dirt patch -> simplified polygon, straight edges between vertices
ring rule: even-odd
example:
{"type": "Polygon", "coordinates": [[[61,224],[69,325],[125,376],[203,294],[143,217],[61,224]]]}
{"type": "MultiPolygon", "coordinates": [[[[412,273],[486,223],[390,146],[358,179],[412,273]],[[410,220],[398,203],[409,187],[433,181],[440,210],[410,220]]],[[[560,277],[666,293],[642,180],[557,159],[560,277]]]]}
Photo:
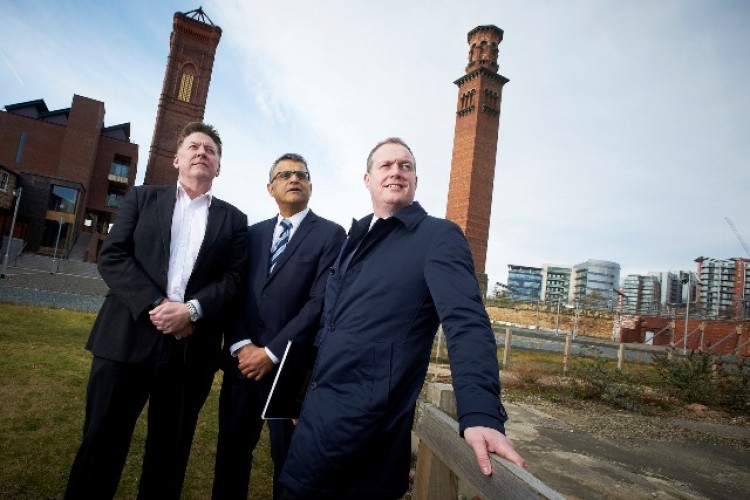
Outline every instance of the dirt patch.
{"type": "Polygon", "coordinates": [[[551,330],[558,328],[563,332],[572,332],[577,320],[577,330],[579,335],[603,338],[611,338],[613,325],[613,318],[612,313],[581,310],[576,321],[575,310],[562,309],[559,316],[559,322],[556,308],[542,306],[537,310],[533,305],[519,304],[512,307],[487,307],[488,315],[493,322],[507,323],[523,327],[551,330]]]}

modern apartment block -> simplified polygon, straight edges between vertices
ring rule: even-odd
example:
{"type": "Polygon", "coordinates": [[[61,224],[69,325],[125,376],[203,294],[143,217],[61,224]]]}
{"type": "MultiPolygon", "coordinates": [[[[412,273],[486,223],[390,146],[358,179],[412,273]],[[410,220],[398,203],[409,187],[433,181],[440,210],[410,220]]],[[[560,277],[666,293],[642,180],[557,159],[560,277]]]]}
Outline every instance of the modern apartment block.
{"type": "Polygon", "coordinates": [[[614,262],[591,259],[572,267],[571,282],[568,302],[588,301],[590,306],[611,308],[614,303],[613,295],[614,289],[619,287],[620,277],[620,265],[614,262]]]}
{"type": "MultiPolygon", "coordinates": [[[[6,165],[6,170],[17,174],[17,193],[21,195],[14,236],[26,242],[25,251],[64,256],[76,242],[84,244],[86,260],[95,261],[98,251],[99,236],[107,233],[129,188],[134,184],[138,158],[138,145],[130,142],[130,122],[108,127],[104,125],[105,103],[74,94],[70,108],[50,111],[43,99],[4,106],[6,111],[0,111],[0,164],[6,165]]],[[[3,217],[3,236],[9,232],[8,217],[3,217]]]]}
{"type": "Polygon", "coordinates": [[[622,289],[624,300],[622,306],[622,310],[627,313],[634,314],[658,314],[661,309],[661,302],[662,290],[660,277],[654,274],[644,275],[630,274],[624,280],[622,289]]]}
{"type": "Polygon", "coordinates": [[[507,298],[511,300],[523,300],[534,301],[539,300],[542,286],[542,269],[540,268],[508,264],[507,298]]]}
{"type": "Polygon", "coordinates": [[[697,302],[700,309],[706,316],[716,318],[750,318],[750,259],[739,258],[723,259],[717,259],[705,257],[700,257],[695,260],[698,265],[697,273],[699,280],[697,291],[697,302]]]}
{"type": "Polygon", "coordinates": [[[661,292],[659,299],[659,303],[663,306],[674,304],[682,303],[682,299],[681,295],[682,289],[682,284],[680,281],[680,276],[678,273],[671,271],[666,271],[662,272],[649,272],[648,275],[651,276],[656,277],[659,282],[661,292]]]}
{"type": "Polygon", "coordinates": [[[555,303],[561,300],[567,302],[570,292],[570,288],[572,268],[567,266],[547,264],[543,264],[542,269],[542,284],[540,293],[540,297],[547,303],[555,303]]]}

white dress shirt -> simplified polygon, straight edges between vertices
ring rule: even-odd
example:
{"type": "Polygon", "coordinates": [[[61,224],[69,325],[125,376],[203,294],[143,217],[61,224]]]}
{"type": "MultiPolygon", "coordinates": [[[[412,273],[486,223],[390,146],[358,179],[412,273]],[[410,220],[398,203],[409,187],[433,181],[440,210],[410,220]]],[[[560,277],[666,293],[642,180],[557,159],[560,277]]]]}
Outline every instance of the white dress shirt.
{"type": "MultiPolygon", "coordinates": [[[[176,201],[172,219],[170,249],[167,288],[167,296],[170,301],[184,302],[186,286],[191,275],[205,235],[209,209],[212,199],[212,195],[210,191],[191,200],[180,183],[177,182],[176,201]]],[[[202,310],[197,300],[191,300],[200,316],[202,316],[202,310]]]]}

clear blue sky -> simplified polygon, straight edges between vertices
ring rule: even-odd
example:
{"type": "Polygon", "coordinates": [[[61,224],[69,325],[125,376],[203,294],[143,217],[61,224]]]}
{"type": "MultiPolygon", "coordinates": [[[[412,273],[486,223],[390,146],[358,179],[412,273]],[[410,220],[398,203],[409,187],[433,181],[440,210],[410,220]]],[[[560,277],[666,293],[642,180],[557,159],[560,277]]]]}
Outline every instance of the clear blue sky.
{"type": "MultiPolygon", "coordinates": [[[[313,180],[313,210],[344,225],[372,211],[362,180],[367,152],[381,138],[398,134],[411,144],[417,158],[419,181],[417,198],[433,216],[445,214],[457,94],[453,81],[464,75],[468,52],[466,34],[477,25],[494,24],[506,32],[499,56],[500,73],[511,80],[504,89],[487,267],[490,283],[507,279],[507,265],[577,264],[590,258],[619,262],[624,274],[673,269],[694,269],[697,256],[724,258],[742,256],[745,252],[724,218],[729,216],[750,245],[750,1],[501,1],[305,1],[203,0],[203,9],[222,30],[205,118],[218,128],[225,143],[222,175],[215,184],[216,194],[243,209],[251,222],[274,216],[275,206],[265,189],[267,170],[274,159],[284,152],[298,152],[308,159],[313,180]]],[[[0,42],[0,105],[43,98],[51,109],[68,108],[75,93],[105,102],[107,126],[130,121],[133,141],[140,145],[138,185],[142,182],[167,58],[173,12],[194,10],[202,3],[186,1],[0,1],[4,30],[0,42]]]]}

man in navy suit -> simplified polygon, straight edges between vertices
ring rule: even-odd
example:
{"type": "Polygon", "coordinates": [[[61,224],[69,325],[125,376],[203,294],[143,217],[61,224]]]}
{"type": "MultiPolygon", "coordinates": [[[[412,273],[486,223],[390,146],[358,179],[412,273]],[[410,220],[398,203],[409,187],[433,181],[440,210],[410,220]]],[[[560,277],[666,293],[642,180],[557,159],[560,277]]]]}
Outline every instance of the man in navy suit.
{"type": "MultiPolygon", "coordinates": [[[[285,154],[275,161],[269,173],[268,191],[278,205],[279,215],[249,227],[249,271],[245,301],[232,318],[225,340],[229,353],[225,367],[219,406],[219,432],[213,489],[213,500],[246,499],[254,449],[259,439],[263,423],[261,413],[276,372],[275,367],[283,356],[288,340],[313,351],[312,343],[319,324],[326,281],[329,271],[345,237],[345,232],[342,227],[315,214],[308,208],[312,187],[309,170],[303,157],[296,154],[285,154]]],[[[294,428],[291,420],[268,420],[274,471],[274,498],[278,497],[280,490],[277,482],[294,428]]]]}
{"type": "Polygon", "coordinates": [[[504,434],[506,414],[501,403],[495,340],[481,297],[468,244],[457,224],[429,216],[414,199],[417,182],[415,159],[409,147],[399,138],[390,138],[376,145],[369,155],[364,180],[371,197],[374,213],[354,223],[328,280],[321,327],[316,340],[320,351],[281,478],[285,498],[318,498],[400,499],[407,490],[410,461],[410,436],[416,399],[423,385],[433,339],[440,322],[447,338],[461,434],[474,450],[482,473],[491,474],[488,452],[493,452],[523,467],[524,463],[504,434]]]}
{"type": "Polygon", "coordinates": [[[221,141],[214,127],[200,122],[191,122],[180,133],[173,166],[179,171],[176,186],[137,186],[129,192],[124,205],[104,243],[98,261],[98,268],[109,289],[86,346],[94,355],[88,384],[83,439],[71,470],[65,497],[72,500],[114,498],[137,420],[148,400],[148,427],[138,499],[179,499],[198,415],[208,395],[221,353],[222,324],[228,313],[227,306],[241,291],[247,257],[247,218],[239,209],[211,195],[212,182],[220,173],[221,141]]]}

